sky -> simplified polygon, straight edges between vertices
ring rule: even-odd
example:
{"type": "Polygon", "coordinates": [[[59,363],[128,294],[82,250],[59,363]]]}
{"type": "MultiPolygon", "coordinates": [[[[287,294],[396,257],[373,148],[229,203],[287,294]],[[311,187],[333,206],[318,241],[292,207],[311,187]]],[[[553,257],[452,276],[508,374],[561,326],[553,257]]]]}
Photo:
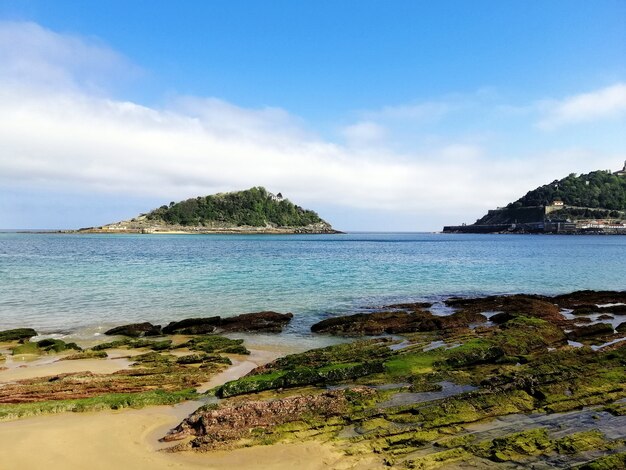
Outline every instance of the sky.
{"type": "Polygon", "coordinates": [[[173,200],[262,186],[318,213],[338,229],[350,231],[436,231],[448,224],[472,223],[489,209],[508,204],[536,187],[573,173],[622,168],[626,159],[626,2],[620,1],[376,1],[361,0],[185,1],[0,0],[0,228],[80,228],[129,218],[173,200]]]}

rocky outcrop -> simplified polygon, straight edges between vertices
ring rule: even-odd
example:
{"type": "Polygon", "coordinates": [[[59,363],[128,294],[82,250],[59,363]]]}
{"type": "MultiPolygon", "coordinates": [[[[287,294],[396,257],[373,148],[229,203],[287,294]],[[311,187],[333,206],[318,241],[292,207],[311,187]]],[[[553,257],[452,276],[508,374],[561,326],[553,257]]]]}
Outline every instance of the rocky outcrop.
{"type": "Polygon", "coordinates": [[[306,418],[310,420],[314,417],[321,420],[343,415],[349,410],[351,401],[357,397],[372,396],[375,392],[371,389],[364,387],[354,387],[350,389],[326,391],[319,394],[301,395],[267,401],[249,401],[216,408],[210,406],[201,408],[168,433],[162,440],[173,441],[193,437],[192,441],[170,449],[176,451],[192,448],[205,451],[225,447],[249,436],[251,432],[274,427],[306,418]]]}
{"type": "Polygon", "coordinates": [[[106,331],[104,335],[121,335],[136,338],[146,336],[157,336],[162,334],[160,325],[154,325],[148,322],[140,323],[131,324],[115,327],[106,331]]]}
{"type": "Polygon", "coordinates": [[[471,312],[462,312],[447,316],[437,316],[422,310],[414,309],[410,311],[391,311],[355,314],[323,320],[313,325],[310,329],[316,333],[326,333],[336,335],[356,336],[363,335],[397,334],[402,333],[437,331],[453,328],[467,327],[473,323],[483,323],[488,319],[479,313],[471,312]]]}
{"type": "Polygon", "coordinates": [[[271,311],[263,311],[261,312],[249,313],[221,319],[219,329],[225,332],[257,332],[276,333],[281,332],[284,327],[290,322],[293,317],[293,313],[279,313],[271,311]]]}
{"type": "Polygon", "coordinates": [[[507,314],[490,318],[495,322],[503,323],[516,316],[529,316],[542,319],[554,324],[560,325],[565,321],[565,317],[561,314],[558,306],[548,297],[528,295],[521,295],[514,295],[492,296],[477,298],[452,298],[445,301],[448,306],[458,309],[459,312],[472,313],[496,312],[507,314]]]}
{"type": "Polygon", "coordinates": [[[613,334],[614,330],[612,325],[607,323],[597,323],[579,327],[567,333],[567,338],[571,340],[575,340],[583,338],[595,337],[602,336],[609,336],[613,334]]]}
{"type": "Polygon", "coordinates": [[[566,294],[555,296],[553,299],[555,303],[564,308],[570,308],[574,309],[591,305],[594,306],[605,304],[626,303],[626,291],[604,291],[582,290],[566,294]]]}
{"type": "Polygon", "coordinates": [[[163,328],[163,333],[168,334],[185,334],[192,335],[213,333],[215,330],[221,319],[218,315],[213,317],[201,318],[191,318],[178,321],[172,322],[163,328]]]}
{"type": "Polygon", "coordinates": [[[163,333],[170,334],[188,334],[192,335],[212,333],[216,331],[225,332],[253,332],[276,333],[281,332],[285,325],[289,323],[293,317],[293,313],[281,313],[270,311],[257,312],[244,314],[236,316],[223,318],[218,316],[203,318],[192,318],[170,323],[163,329],[163,333]]]}
{"type": "Polygon", "coordinates": [[[310,385],[330,384],[343,382],[372,374],[384,372],[384,367],[382,361],[371,361],[366,363],[346,364],[332,364],[326,367],[317,368],[305,367],[299,367],[289,370],[272,373],[246,376],[238,380],[227,382],[216,390],[216,396],[222,398],[270,390],[299,387],[310,385]]]}
{"type": "Polygon", "coordinates": [[[35,336],[37,336],[37,332],[31,328],[19,328],[15,329],[0,331],[0,343],[4,342],[25,340],[35,336]]]}

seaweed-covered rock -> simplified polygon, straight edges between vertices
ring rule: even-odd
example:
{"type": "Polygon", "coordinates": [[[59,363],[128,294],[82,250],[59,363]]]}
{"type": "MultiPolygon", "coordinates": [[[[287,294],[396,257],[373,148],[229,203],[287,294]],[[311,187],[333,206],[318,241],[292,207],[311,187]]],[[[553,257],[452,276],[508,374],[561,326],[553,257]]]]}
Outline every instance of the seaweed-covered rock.
{"type": "Polygon", "coordinates": [[[215,331],[220,322],[221,319],[218,315],[213,317],[201,318],[190,318],[169,323],[166,327],[163,328],[163,333],[168,334],[183,334],[194,335],[212,333],[215,331]]]}
{"type": "Polygon", "coordinates": [[[243,346],[244,340],[240,339],[232,339],[216,335],[206,335],[192,338],[188,341],[177,346],[179,348],[186,348],[195,351],[201,351],[207,353],[220,353],[241,354],[246,355],[251,353],[243,346]]]}
{"type": "Polygon", "coordinates": [[[436,325],[432,322],[429,314],[425,312],[420,313],[401,311],[389,311],[385,312],[362,313],[326,319],[315,324],[311,327],[311,331],[317,333],[328,333],[336,335],[377,335],[385,333],[394,333],[419,331],[436,329],[436,325]]]}
{"type": "Polygon", "coordinates": [[[32,354],[59,353],[68,350],[76,350],[80,351],[82,349],[74,342],[67,343],[58,339],[45,339],[37,342],[31,342],[27,341],[11,349],[13,355],[32,354]]]}
{"type": "Polygon", "coordinates": [[[121,335],[136,338],[146,336],[157,336],[162,334],[161,327],[158,325],[154,325],[149,322],[145,322],[143,323],[139,323],[131,324],[115,327],[106,331],[104,335],[121,335]]]}
{"type": "Polygon", "coordinates": [[[162,440],[173,441],[191,437],[195,438],[188,444],[184,444],[174,447],[174,451],[192,448],[203,450],[227,447],[239,440],[266,431],[270,432],[277,426],[305,419],[309,420],[315,417],[321,421],[346,414],[350,409],[352,403],[373,395],[375,391],[364,387],[354,387],[350,389],[326,391],[318,394],[299,395],[267,401],[250,401],[219,407],[210,406],[201,408],[187,418],[178,426],[169,432],[162,440]]]}
{"type": "Polygon", "coordinates": [[[102,351],[86,350],[87,351],[82,351],[62,357],[60,360],[72,360],[93,359],[105,359],[109,356],[106,351],[102,351]]]}
{"type": "Polygon", "coordinates": [[[228,358],[223,356],[218,355],[214,355],[203,353],[193,354],[179,357],[175,360],[177,364],[196,364],[215,363],[231,365],[232,361],[228,358]]]}
{"type": "Polygon", "coordinates": [[[25,340],[35,336],[37,336],[37,332],[31,328],[19,328],[15,329],[0,331],[0,343],[4,342],[25,340]]]}
{"type": "Polygon", "coordinates": [[[621,322],[615,329],[616,331],[620,333],[625,333],[626,331],[626,322],[621,322]]]}
{"type": "Polygon", "coordinates": [[[185,334],[194,335],[214,333],[217,329],[222,332],[259,332],[274,333],[281,332],[285,325],[289,323],[293,317],[293,313],[281,313],[270,311],[264,311],[260,312],[248,313],[231,317],[223,318],[218,316],[203,318],[190,318],[168,324],[162,331],[167,334],[185,334]]]}
{"type": "Polygon", "coordinates": [[[517,294],[519,295],[505,295],[491,296],[479,298],[452,298],[445,301],[448,306],[459,309],[459,311],[464,312],[484,313],[485,312],[500,312],[507,315],[491,316],[492,321],[503,323],[516,316],[537,317],[555,324],[560,324],[565,320],[564,316],[560,313],[559,307],[549,298],[540,296],[517,294]]]}
{"type": "Polygon", "coordinates": [[[354,379],[360,377],[383,372],[385,367],[382,362],[373,361],[367,363],[345,364],[335,364],[316,369],[308,367],[299,367],[283,371],[270,372],[265,374],[249,375],[234,381],[227,382],[216,390],[216,395],[221,398],[276,389],[287,388],[326,383],[335,383],[354,379]]]}
{"type": "Polygon", "coordinates": [[[605,291],[581,290],[570,293],[556,296],[553,299],[558,305],[564,308],[571,308],[584,307],[592,305],[615,304],[626,303],[626,291],[605,291]]]}
{"type": "Polygon", "coordinates": [[[587,325],[579,327],[567,333],[568,339],[573,340],[590,337],[612,335],[614,332],[613,325],[606,323],[594,323],[596,324],[587,325]]]}
{"type": "Polygon", "coordinates": [[[243,314],[234,317],[222,318],[219,324],[219,328],[225,332],[256,332],[277,333],[282,331],[285,325],[289,323],[293,317],[293,313],[280,313],[271,311],[258,312],[243,314]]]}

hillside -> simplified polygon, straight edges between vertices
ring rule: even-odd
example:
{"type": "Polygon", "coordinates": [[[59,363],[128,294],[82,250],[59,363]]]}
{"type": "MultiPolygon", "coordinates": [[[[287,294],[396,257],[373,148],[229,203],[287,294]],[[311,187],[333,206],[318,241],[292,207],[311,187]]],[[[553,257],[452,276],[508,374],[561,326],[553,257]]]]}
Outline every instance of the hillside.
{"type": "Polygon", "coordinates": [[[528,192],[522,197],[504,207],[492,210],[471,225],[443,227],[446,232],[482,232],[486,233],[504,231],[535,231],[539,232],[556,231],[598,232],[607,233],[611,231],[621,232],[626,216],[626,163],[624,169],[617,172],[599,171],[578,175],[573,173],[566,177],[541,186],[528,192]]]}
{"type": "Polygon", "coordinates": [[[209,233],[213,232],[234,233],[333,233],[337,232],[314,211],[304,209],[283,198],[281,194],[274,195],[262,187],[255,187],[250,189],[236,192],[223,193],[188,199],[180,202],[172,202],[133,219],[103,226],[80,230],[90,232],[118,232],[141,233],[176,232],[190,232],[209,233]]]}
{"type": "Polygon", "coordinates": [[[572,174],[560,180],[556,180],[551,183],[539,187],[529,192],[524,196],[508,206],[514,208],[547,205],[558,199],[563,201],[566,206],[570,206],[614,210],[626,210],[626,177],[604,171],[596,171],[581,175],[572,174]]]}

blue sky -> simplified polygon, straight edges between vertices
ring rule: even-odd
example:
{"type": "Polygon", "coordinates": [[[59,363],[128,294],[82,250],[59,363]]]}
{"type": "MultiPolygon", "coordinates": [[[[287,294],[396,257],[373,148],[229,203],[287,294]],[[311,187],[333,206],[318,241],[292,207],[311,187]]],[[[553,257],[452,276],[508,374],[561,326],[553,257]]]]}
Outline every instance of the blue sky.
{"type": "Polygon", "coordinates": [[[262,184],[318,211],[338,227],[349,230],[437,230],[444,223],[471,222],[492,206],[505,204],[535,186],[570,173],[620,166],[626,157],[626,2],[620,1],[476,1],[472,2],[326,1],[306,2],[12,1],[0,0],[0,81],[3,88],[0,121],[10,124],[0,141],[0,227],[73,227],[100,224],[134,215],[169,200],[262,184]]]}

